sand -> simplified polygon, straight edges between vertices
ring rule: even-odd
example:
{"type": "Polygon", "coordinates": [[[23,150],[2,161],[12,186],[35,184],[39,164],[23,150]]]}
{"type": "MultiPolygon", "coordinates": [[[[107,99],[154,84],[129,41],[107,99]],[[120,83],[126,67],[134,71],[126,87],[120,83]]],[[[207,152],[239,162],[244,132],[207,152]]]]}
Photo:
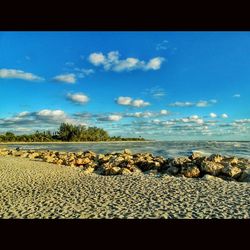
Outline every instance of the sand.
{"type": "Polygon", "coordinates": [[[0,157],[0,218],[250,218],[250,183],[245,183],[229,182],[221,180],[204,180],[172,177],[168,176],[158,176],[141,174],[137,175],[121,176],[102,176],[95,174],[86,175],[78,168],[67,167],[31,160],[24,158],[15,158],[11,156],[0,157]]]}

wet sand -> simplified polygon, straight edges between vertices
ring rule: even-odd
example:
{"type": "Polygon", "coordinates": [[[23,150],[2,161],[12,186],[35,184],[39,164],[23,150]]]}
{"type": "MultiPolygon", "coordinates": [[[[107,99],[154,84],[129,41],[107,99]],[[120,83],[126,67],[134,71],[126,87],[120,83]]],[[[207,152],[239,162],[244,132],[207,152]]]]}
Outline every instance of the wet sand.
{"type": "Polygon", "coordinates": [[[145,175],[146,174],[131,175],[103,176],[95,174],[84,175],[80,168],[60,166],[43,162],[9,156],[0,157],[0,218],[250,218],[250,183],[229,182],[221,180],[204,180],[180,177],[145,175]]]}

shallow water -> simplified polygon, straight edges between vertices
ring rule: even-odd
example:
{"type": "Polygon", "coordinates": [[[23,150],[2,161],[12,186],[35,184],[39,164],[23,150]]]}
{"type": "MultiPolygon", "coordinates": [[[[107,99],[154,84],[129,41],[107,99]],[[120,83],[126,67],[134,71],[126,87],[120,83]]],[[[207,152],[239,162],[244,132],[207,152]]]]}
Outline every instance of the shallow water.
{"type": "Polygon", "coordinates": [[[125,148],[130,149],[133,153],[144,152],[149,152],[155,155],[160,155],[166,157],[172,157],[189,155],[192,151],[199,151],[205,155],[213,154],[214,153],[221,154],[226,156],[230,156],[234,155],[240,157],[250,158],[250,142],[227,142],[205,141],[178,141],[174,142],[166,141],[153,141],[151,142],[114,142],[110,143],[108,142],[102,143],[98,142],[90,143],[51,143],[41,144],[37,143],[33,144],[16,144],[8,145],[8,147],[13,148],[19,147],[23,149],[49,150],[62,151],[68,151],[75,152],[89,150],[99,153],[122,152],[125,148]]]}

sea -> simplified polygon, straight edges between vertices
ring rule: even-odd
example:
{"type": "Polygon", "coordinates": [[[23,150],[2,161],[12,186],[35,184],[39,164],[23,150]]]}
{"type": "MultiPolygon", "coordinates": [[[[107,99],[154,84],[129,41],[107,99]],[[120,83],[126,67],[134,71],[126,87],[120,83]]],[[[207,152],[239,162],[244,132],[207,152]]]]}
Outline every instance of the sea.
{"type": "Polygon", "coordinates": [[[93,151],[97,153],[105,154],[106,153],[121,152],[125,149],[128,149],[132,151],[132,153],[149,152],[156,156],[162,156],[166,158],[171,158],[181,156],[187,156],[194,152],[200,152],[204,155],[216,154],[220,154],[226,156],[233,156],[242,157],[250,159],[250,141],[228,141],[224,142],[220,141],[146,141],[144,142],[96,142],[74,143],[51,143],[9,144],[8,147],[11,148],[15,148],[20,147],[20,149],[49,150],[57,151],[78,152],[89,150],[93,151]]]}

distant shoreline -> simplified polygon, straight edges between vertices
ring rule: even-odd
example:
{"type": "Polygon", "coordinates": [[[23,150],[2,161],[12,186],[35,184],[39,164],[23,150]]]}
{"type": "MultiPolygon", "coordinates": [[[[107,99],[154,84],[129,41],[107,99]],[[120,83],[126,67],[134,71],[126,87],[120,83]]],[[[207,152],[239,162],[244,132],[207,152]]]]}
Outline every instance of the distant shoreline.
{"type": "Polygon", "coordinates": [[[21,144],[82,144],[87,143],[85,144],[90,143],[118,143],[135,142],[141,142],[139,143],[146,142],[156,142],[154,141],[148,141],[150,140],[141,141],[137,140],[139,141],[92,141],[76,142],[57,142],[59,141],[51,142],[1,142],[0,145],[4,145],[21,144]]]}
{"type": "Polygon", "coordinates": [[[138,143],[149,142],[237,142],[250,142],[249,140],[243,141],[235,140],[237,141],[227,141],[221,140],[223,141],[218,140],[210,141],[212,140],[206,141],[208,140],[171,140],[167,141],[161,140],[146,140],[142,141],[138,140],[138,141],[129,140],[127,141],[92,141],[72,142],[55,141],[47,142],[0,142],[0,146],[3,145],[25,144],[63,144],[83,144],[94,143],[104,143],[102,144],[109,143],[119,143],[136,142],[134,143],[140,142],[138,143]]]}

